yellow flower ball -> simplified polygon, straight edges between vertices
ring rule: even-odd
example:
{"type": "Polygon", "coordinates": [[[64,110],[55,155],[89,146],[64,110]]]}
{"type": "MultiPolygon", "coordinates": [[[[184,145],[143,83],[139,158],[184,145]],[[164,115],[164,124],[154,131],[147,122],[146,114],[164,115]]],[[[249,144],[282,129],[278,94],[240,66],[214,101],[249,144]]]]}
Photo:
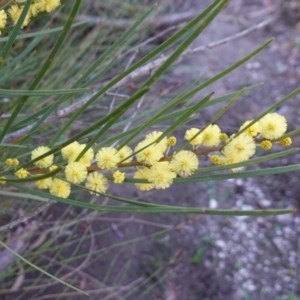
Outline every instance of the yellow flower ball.
{"type": "Polygon", "coordinates": [[[287,138],[282,139],[279,141],[281,146],[286,147],[290,146],[292,143],[292,139],[289,137],[285,137],[287,138]]]}
{"type": "MultiPolygon", "coordinates": [[[[245,134],[251,137],[253,137],[257,135],[258,134],[259,126],[258,122],[256,122],[244,131],[243,134],[245,134]]],[[[251,120],[244,122],[242,126],[240,127],[239,131],[240,131],[252,122],[254,120],[251,120]]]]}
{"type": "Polygon", "coordinates": [[[172,136],[168,138],[167,142],[168,146],[175,146],[177,141],[176,137],[174,136],[172,136]]]}
{"type": "Polygon", "coordinates": [[[40,2],[44,5],[43,10],[49,13],[53,11],[61,4],[60,0],[43,0],[40,2]]]}
{"type": "Polygon", "coordinates": [[[79,184],[85,180],[87,176],[87,171],[86,166],[82,164],[79,162],[73,162],[69,164],[68,164],[65,169],[65,173],[66,179],[70,182],[75,184],[79,184]]]}
{"type": "MultiPolygon", "coordinates": [[[[133,178],[138,179],[144,179],[148,180],[150,172],[150,169],[145,167],[138,169],[135,173],[133,177],[133,178]]],[[[144,191],[148,191],[154,188],[154,186],[153,184],[149,182],[150,183],[135,183],[135,185],[139,190],[144,191]]]]}
{"type": "Polygon", "coordinates": [[[125,173],[121,172],[118,169],[117,171],[113,173],[114,183],[115,183],[119,184],[124,182],[125,178],[125,173]]]}
{"type": "Polygon", "coordinates": [[[50,188],[50,187],[52,184],[52,178],[47,178],[43,179],[35,181],[36,186],[40,189],[46,189],[50,188]]]}
{"type": "Polygon", "coordinates": [[[14,160],[13,158],[12,165],[13,166],[18,166],[19,164],[19,160],[15,158],[14,160]]]}
{"type": "Polygon", "coordinates": [[[196,128],[189,128],[185,133],[184,139],[188,141],[189,144],[195,146],[200,145],[203,139],[203,137],[202,133],[200,134],[199,135],[200,129],[196,128]],[[194,136],[197,135],[196,137],[194,136]]]}
{"type": "Polygon", "coordinates": [[[4,176],[0,176],[0,184],[5,184],[6,182],[6,177],[4,176]]]}
{"type": "Polygon", "coordinates": [[[5,160],[5,164],[8,168],[9,167],[13,166],[13,159],[11,158],[9,158],[5,160]]]}
{"type": "Polygon", "coordinates": [[[35,3],[33,3],[31,4],[29,9],[30,13],[31,16],[33,17],[37,16],[40,12],[42,12],[44,7],[43,3],[39,2],[35,3]]]}
{"type": "Polygon", "coordinates": [[[18,178],[23,179],[27,177],[29,176],[27,175],[31,174],[26,170],[23,168],[20,169],[13,174],[16,175],[18,178]]]}
{"type": "Polygon", "coordinates": [[[271,140],[276,139],[283,135],[286,132],[287,128],[287,123],[285,117],[277,113],[269,113],[259,120],[259,129],[258,129],[261,135],[265,138],[271,140]]]}
{"type": "MultiPolygon", "coordinates": [[[[8,13],[10,16],[15,26],[18,21],[22,12],[23,8],[20,8],[18,5],[14,4],[13,5],[12,4],[8,10],[8,13]]],[[[25,25],[26,27],[30,21],[30,13],[27,13],[27,14],[25,18],[21,27],[22,29],[25,25]]]]}
{"type": "MultiPolygon", "coordinates": [[[[94,157],[94,150],[91,148],[89,148],[79,160],[79,162],[87,167],[90,166],[92,161],[94,157]]],[[[80,144],[79,147],[78,156],[80,152],[81,153],[86,146],[86,144],[80,144]]]]}
{"type": "Polygon", "coordinates": [[[263,150],[269,150],[271,149],[273,145],[271,141],[267,140],[265,140],[261,142],[260,145],[263,150]]]}
{"type": "Polygon", "coordinates": [[[105,193],[108,187],[108,181],[106,177],[102,174],[97,172],[91,172],[87,177],[85,185],[87,189],[93,190],[89,193],[93,194],[100,193],[105,193]]]}
{"type": "Polygon", "coordinates": [[[50,172],[55,170],[59,167],[57,165],[53,165],[49,167],[49,170],[50,172]]]}
{"type": "Polygon", "coordinates": [[[117,157],[118,155],[119,162],[126,163],[128,163],[132,161],[133,159],[134,158],[130,155],[132,155],[133,151],[129,146],[126,146],[122,147],[117,153],[117,157]],[[129,158],[126,157],[130,156],[129,158]],[[123,159],[127,158],[126,160],[123,159]]]}
{"type": "MultiPolygon", "coordinates": [[[[163,133],[164,132],[154,131],[146,135],[145,140],[149,144],[157,140],[163,133]]],[[[167,142],[167,137],[163,137],[163,139],[157,143],[153,144],[155,145],[159,146],[158,147],[161,151],[163,154],[166,150],[168,145],[167,142]]]]}
{"type": "Polygon", "coordinates": [[[117,168],[117,164],[119,163],[119,159],[117,154],[117,150],[115,148],[111,147],[103,147],[105,148],[101,148],[96,155],[96,161],[99,168],[106,170],[112,170],[117,168]]]}
{"type": "Polygon", "coordinates": [[[220,142],[220,137],[221,131],[218,125],[209,125],[202,133],[203,138],[202,143],[205,146],[211,147],[212,146],[217,146],[220,142]]]}
{"type": "Polygon", "coordinates": [[[191,151],[183,150],[176,153],[174,154],[170,162],[170,169],[176,173],[185,176],[189,176],[193,174],[197,169],[199,165],[199,161],[197,155],[191,151]]]}
{"type": "Polygon", "coordinates": [[[155,144],[148,146],[149,142],[150,141],[144,140],[137,145],[134,150],[134,151],[138,153],[135,154],[138,162],[139,162],[146,165],[152,165],[159,161],[163,156],[161,149],[162,148],[155,144]]]}
{"type": "Polygon", "coordinates": [[[220,141],[226,142],[228,138],[228,135],[225,133],[221,133],[219,137],[220,141]]]}
{"type": "Polygon", "coordinates": [[[53,180],[49,190],[50,194],[51,194],[55,196],[63,198],[67,198],[70,194],[71,192],[71,188],[69,183],[57,178],[53,179],[53,180]]]}
{"type": "MultiPolygon", "coordinates": [[[[33,164],[39,168],[46,168],[50,167],[53,163],[54,155],[52,154],[49,155],[35,162],[33,164]]],[[[32,151],[31,156],[31,160],[33,160],[37,158],[42,155],[51,150],[49,147],[44,146],[40,146],[38,147],[32,151]]]]}
{"type": "Polygon", "coordinates": [[[172,172],[169,167],[169,162],[160,162],[151,167],[150,170],[148,178],[149,182],[151,182],[154,186],[154,188],[159,189],[165,189],[169,187],[170,187],[173,182],[173,179],[176,178],[176,173],[172,172]]]}
{"type": "Polygon", "coordinates": [[[73,142],[63,148],[62,149],[61,151],[62,157],[70,163],[70,162],[74,162],[75,160],[78,156],[82,149],[80,148],[80,144],[76,141],[73,142]]]}
{"type": "Polygon", "coordinates": [[[235,137],[233,136],[226,146],[225,146],[223,150],[223,154],[229,159],[233,159],[236,161],[234,162],[239,162],[247,160],[252,156],[255,154],[256,147],[255,142],[253,138],[249,136],[244,134],[240,134],[239,136],[235,137]]]}
{"type": "Polygon", "coordinates": [[[5,27],[7,19],[7,15],[5,11],[3,10],[4,9],[0,10],[0,27],[1,29],[5,27]]]}
{"type": "Polygon", "coordinates": [[[209,157],[212,164],[219,165],[222,163],[222,158],[218,155],[213,155],[209,157]]]}

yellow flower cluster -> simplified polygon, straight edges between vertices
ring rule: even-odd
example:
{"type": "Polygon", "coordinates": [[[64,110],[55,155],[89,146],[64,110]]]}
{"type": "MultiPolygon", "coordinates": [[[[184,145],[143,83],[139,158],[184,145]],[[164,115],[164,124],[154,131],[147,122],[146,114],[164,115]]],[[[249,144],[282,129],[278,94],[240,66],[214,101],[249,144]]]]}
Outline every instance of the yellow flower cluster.
{"type": "MultiPolygon", "coordinates": [[[[226,143],[222,148],[220,156],[216,155],[210,156],[210,160],[213,164],[224,165],[242,162],[248,160],[255,154],[256,148],[256,142],[263,139],[259,144],[262,149],[267,150],[271,149],[273,144],[272,141],[281,137],[287,131],[287,123],[285,117],[277,113],[271,113],[267,114],[257,122],[249,126],[253,121],[253,120],[246,121],[239,129],[239,134],[235,136],[234,134],[227,140],[220,134],[220,139],[226,143]]],[[[292,139],[288,138],[280,141],[280,145],[290,145],[292,139]]]]}
{"type": "MultiPolygon", "coordinates": [[[[61,5],[61,4],[60,0],[33,0],[29,8],[29,10],[23,22],[22,27],[22,28],[28,25],[32,17],[36,17],[39,13],[44,12],[50,13],[51,12],[61,5]]],[[[0,10],[0,35],[1,33],[1,29],[5,28],[7,21],[7,14],[12,21],[14,25],[17,23],[23,10],[24,2],[25,1],[16,1],[8,8],[7,13],[4,9],[0,10]]]]}
{"type": "Polygon", "coordinates": [[[193,174],[198,167],[199,163],[198,159],[195,153],[185,150],[174,153],[168,161],[163,160],[165,154],[169,147],[176,144],[176,137],[170,137],[169,139],[165,137],[159,138],[162,136],[162,132],[155,131],[145,136],[147,137],[136,146],[134,151],[136,156],[137,161],[141,163],[144,167],[138,169],[134,175],[134,179],[143,179],[148,181],[148,183],[137,183],[135,184],[137,188],[144,191],[148,191],[154,188],[159,189],[166,189],[173,183],[173,179],[178,175],[185,176],[189,176],[193,174]],[[160,138],[161,139],[157,144],[156,140],[160,138]]]}
{"type": "MultiPolygon", "coordinates": [[[[290,137],[279,138],[287,131],[287,124],[284,117],[276,113],[271,113],[266,115],[258,122],[251,125],[251,120],[244,123],[240,128],[238,133],[232,134],[229,138],[226,133],[221,133],[219,126],[210,124],[203,129],[197,128],[190,128],[185,133],[184,138],[192,146],[192,150],[178,150],[169,155],[170,148],[176,145],[177,141],[176,137],[172,136],[168,138],[159,131],[148,133],[143,140],[137,144],[133,151],[128,145],[121,148],[107,147],[100,148],[95,154],[93,148],[85,149],[87,145],[74,141],[61,149],[61,157],[65,162],[61,166],[65,176],[58,175],[53,178],[47,178],[35,181],[36,186],[40,189],[49,189],[50,194],[64,198],[70,197],[71,189],[71,184],[78,185],[84,184],[85,188],[92,194],[105,193],[108,187],[109,180],[121,185],[126,179],[126,173],[119,170],[119,168],[132,167],[137,168],[132,178],[136,179],[135,185],[139,190],[146,191],[153,189],[165,189],[170,187],[177,176],[184,177],[193,175],[199,167],[199,155],[205,156],[212,152],[219,152],[209,156],[211,163],[218,165],[227,165],[242,162],[251,158],[255,153],[257,145],[266,150],[271,149],[273,144],[278,141],[283,146],[289,146],[292,142],[290,137]],[[198,150],[195,149],[201,146],[206,148],[198,150]]],[[[14,175],[22,179],[30,175],[32,170],[36,173],[45,173],[53,171],[58,167],[53,165],[54,157],[49,147],[40,146],[32,151],[31,156],[35,169],[28,170],[21,168],[14,170],[14,175]]],[[[8,158],[5,162],[7,168],[16,167],[20,162],[16,159],[8,158]]],[[[6,178],[1,176],[0,182],[5,184],[6,178]]]]}

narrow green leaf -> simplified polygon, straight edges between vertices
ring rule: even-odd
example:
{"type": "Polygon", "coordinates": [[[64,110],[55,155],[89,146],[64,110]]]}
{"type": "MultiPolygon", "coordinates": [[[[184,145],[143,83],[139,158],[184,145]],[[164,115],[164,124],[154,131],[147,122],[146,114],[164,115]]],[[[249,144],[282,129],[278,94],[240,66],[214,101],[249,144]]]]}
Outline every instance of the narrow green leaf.
{"type": "Polygon", "coordinates": [[[12,192],[6,191],[2,189],[0,189],[0,195],[1,195],[9,197],[17,198],[30,199],[44,202],[48,202],[50,200],[43,197],[38,196],[29,194],[28,193],[12,192]]]}
{"type": "MultiPolygon", "coordinates": [[[[17,35],[15,39],[16,40],[20,40],[35,37],[40,37],[42,38],[47,34],[55,33],[60,31],[64,28],[62,27],[56,27],[56,28],[40,30],[40,31],[28,33],[22,34],[17,35]]],[[[83,25],[88,23],[86,21],[82,21],[80,22],[75,23],[70,27],[73,28],[83,25]]],[[[9,40],[9,37],[1,37],[0,39],[0,43],[3,42],[5,42],[9,40]]]]}
{"type": "Polygon", "coordinates": [[[211,215],[234,216],[263,216],[283,214],[292,213],[296,211],[296,209],[286,209],[254,210],[233,210],[229,209],[221,210],[217,210],[195,207],[188,207],[166,206],[146,207],[124,206],[113,206],[101,205],[68,199],[57,197],[40,191],[29,189],[23,186],[13,183],[9,183],[20,190],[53,200],[59,202],[79,207],[86,209],[95,210],[105,212],[132,213],[180,213],[211,215]]]}
{"type": "Polygon", "coordinates": [[[224,180],[238,178],[242,178],[255,177],[267,175],[273,175],[278,174],[295,171],[299,171],[300,169],[300,164],[296,164],[294,165],[279,167],[269,168],[258,170],[245,171],[237,172],[233,172],[226,174],[220,174],[203,176],[184,178],[178,178],[174,179],[175,184],[176,183],[181,183],[196,182],[215,181],[224,180]]]}
{"type": "Polygon", "coordinates": [[[86,88],[77,88],[75,89],[70,89],[50,90],[14,90],[0,89],[0,96],[10,96],[8,97],[15,96],[32,96],[34,97],[39,96],[43,96],[62,95],[67,95],[86,92],[90,89],[86,88]]]}
{"type": "Polygon", "coordinates": [[[24,145],[12,144],[4,143],[0,143],[0,147],[7,148],[5,147],[10,148],[26,148],[28,147],[24,145]]]}

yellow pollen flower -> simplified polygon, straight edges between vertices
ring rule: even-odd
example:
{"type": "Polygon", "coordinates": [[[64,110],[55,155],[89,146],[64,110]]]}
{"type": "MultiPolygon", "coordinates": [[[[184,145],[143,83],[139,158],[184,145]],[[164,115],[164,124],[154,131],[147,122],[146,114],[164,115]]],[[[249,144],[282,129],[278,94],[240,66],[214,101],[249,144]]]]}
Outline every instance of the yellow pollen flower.
{"type": "Polygon", "coordinates": [[[72,183],[77,184],[81,183],[82,182],[86,179],[87,175],[87,171],[86,166],[82,164],[79,162],[73,162],[69,164],[68,164],[65,169],[65,175],[67,180],[72,183]]]}
{"type": "MultiPolygon", "coordinates": [[[[39,168],[47,168],[51,166],[53,162],[54,156],[55,155],[51,154],[47,156],[35,162],[33,164],[39,168]]],[[[49,147],[41,146],[33,150],[31,154],[31,160],[33,160],[37,158],[42,155],[51,150],[49,147]]]]}
{"type": "Polygon", "coordinates": [[[54,10],[59,6],[61,5],[60,0],[42,0],[40,3],[44,6],[42,7],[44,11],[48,12],[48,13],[53,11],[54,10]]]}
{"type": "Polygon", "coordinates": [[[114,183],[115,183],[119,184],[124,182],[125,178],[125,173],[121,172],[118,170],[113,173],[114,183]]]}
{"type": "MultiPolygon", "coordinates": [[[[150,169],[145,167],[138,169],[134,175],[133,178],[138,179],[144,179],[148,180],[150,172],[150,169]]],[[[135,186],[140,190],[144,191],[148,191],[154,188],[154,186],[153,184],[149,182],[150,183],[135,183],[135,186]]]]}
{"type": "Polygon", "coordinates": [[[74,162],[75,160],[78,156],[82,149],[80,148],[80,144],[76,141],[73,142],[63,148],[62,149],[61,151],[62,157],[70,163],[70,162],[74,162]]]}
{"type": "Polygon", "coordinates": [[[47,178],[43,179],[35,181],[36,186],[40,189],[46,189],[50,188],[50,187],[52,184],[52,178],[47,178]]]}
{"type": "Polygon", "coordinates": [[[4,28],[6,24],[7,19],[7,15],[5,11],[4,10],[0,10],[0,29],[4,28]]]}
{"type": "Polygon", "coordinates": [[[176,173],[173,172],[168,168],[169,162],[162,162],[156,164],[150,168],[148,179],[154,186],[154,188],[159,189],[165,189],[169,187],[173,183],[173,179],[176,178],[176,173]]]}
{"type": "Polygon", "coordinates": [[[108,181],[106,177],[102,174],[97,172],[91,172],[87,177],[86,183],[85,185],[88,189],[92,190],[90,193],[92,194],[101,193],[105,193],[108,187],[108,181]],[[96,193],[94,193],[95,191],[96,193]]]}
{"type": "Polygon", "coordinates": [[[116,148],[110,147],[103,147],[105,148],[101,148],[96,155],[96,159],[98,167],[105,170],[112,170],[117,168],[117,163],[118,165],[119,161],[116,148]]]}
{"type": "Polygon", "coordinates": [[[197,155],[191,151],[183,150],[176,153],[174,154],[170,162],[170,169],[176,173],[185,176],[189,176],[193,174],[197,169],[199,165],[199,161],[197,155]]]}
{"type": "Polygon", "coordinates": [[[282,139],[279,141],[281,146],[286,147],[291,145],[292,143],[292,139],[289,137],[285,137],[287,138],[282,139]]]}
{"type": "Polygon", "coordinates": [[[184,137],[189,143],[190,144],[194,146],[200,145],[203,139],[203,137],[202,133],[200,134],[199,135],[200,129],[196,128],[190,128],[185,132],[185,136],[184,137]]]}
{"type": "MultiPolygon", "coordinates": [[[[94,150],[91,148],[89,148],[83,155],[79,160],[79,162],[87,167],[91,165],[91,161],[93,160],[94,156],[94,150]]],[[[86,146],[86,144],[80,144],[78,149],[78,153],[77,156],[81,153],[86,146]]],[[[76,156],[75,160],[77,158],[76,156]]]]}
{"type": "Polygon", "coordinates": [[[52,195],[63,198],[67,198],[70,194],[71,192],[71,188],[69,183],[57,178],[53,179],[53,180],[49,191],[52,195]]]}
{"type": "Polygon", "coordinates": [[[263,140],[265,141],[262,141],[260,145],[263,150],[269,150],[271,149],[273,145],[271,141],[267,140],[263,140]]]}
{"type": "Polygon", "coordinates": [[[13,166],[13,159],[11,158],[9,158],[5,160],[5,164],[8,168],[9,167],[13,166]]]}
{"type": "Polygon", "coordinates": [[[221,133],[219,137],[220,141],[226,142],[228,138],[228,135],[225,133],[221,133]]]}
{"type": "Polygon", "coordinates": [[[7,158],[5,162],[6,166],[11,167],[11,166],[15,166],[19,165],[19,163],[18,159],[7,158]]]}
{"type": "Polygon", "coordinates": [[[143,164],[148,165],[152,165],[159,161],[163,156],[161,149],[157,144],[152,144],[154,145],[147,146],[149,143],[149,141],[145,140],[141,142],[136,146],[134,151],[138,153],[134,154],[136,155],[137,161],[138,161],[143,164]],[[144,149],[140,151],[139,152],[140,149],[144,149]]]}
{"type": "Polygon", "coordinates": [[[50,172],[53,171],[59,167],[55,165],[53,165],[49,167],[49,170],[50,172]]]}
{"type": "Polygon", "coordinates": [[[233,136],[232,138],[224,148],[223,151],[224,155],[229,159],[233,159],[236,161],[234,162],[239,162],[247,160],[255,153],[256,147],[255,143],[253,138],[249,136],[244,134],[240,134],[239,136],[235,137],[233,136]]]}
{"type": "MultiPolygon", "coordinates": [[[[251,137],[253,137],[257,135],[258,133],[259,126],[258,122],[256,122],[244,131],[243,134],[245,134],[251,137]]],[[[239,131],[240,131],[253,121],[254,120],[250,120],[243,123],[244,124],[240,127],[239,131]]]]}
{"type": "Polygon", "coordinates": [[[220,137],[221,131],[218,125],[209,125],[202,133],[203,138],[202,143],[205,146],[217,146],[220,142],[220,137]]]}
{"type": "MultiPolygon", "coordinates": [[[[157,140],[163,133],[164,132],[154,131],[153,132],[146,135],[145,140],[149,144],[157,140]]],[[[167,142],[167,137],[163,137],[163,139],[157,143],[156,143],[152,145],[157,145],[158,147],[161,151],[163,154],[166,150],[168,145],[167,142]]]]}
{"type": "Polygon", "coordinates": [[[209,157],[212,164],[219,165],[222,163],[222,158],[218,155],[213,155],[209,157]]]}
{"type": "Polygon", "coordinates": [[[167,142],[168,146],[175,146],[177,141],[176,137],[174,136],[172,136],[168,138],[167,142]]]}
{"type": "Polygon", "coordinates": [[[30,6],[29,10],[32,17],[33,17],[37,16],[40,12],[44,11],[44,5],[43,1],[38,1],[40,2],[32,3],[30,6]]]}
{"type": "Polygon", "coordinates": [[[1,176],[0,179],[0,184],[5,184],[6,183],[6,179],[5,181],[6,177],[5,176],[1,176]]]}
{"type": "MultiPolygon", "coordinates": [[[[10,16],[15,26],[18,21],[23,9],[24,8],[19,8],[19,6],[15,4],[12,4],[8,10],[8,13],[10,16]]],[[[26,17],[25,18],[21,27],[27,26],[30,20],[30,13],[27,13],[26,17]]]]}
{"type": "Polygon", "coordinates": [[[19,160],[15,158],[14,160],[13,158],[12,166],[18,166],[19,164],[19,160]]]}
{"type": "Polygon", "coordinates": [[[29,176],[27,175],[31,174],[26,170],[23,168],[20,169],[14,173],[18,178],[23,179],[27,177],[29,176]]]}
{"type": "Polygon", "coordinates": [[[132,149],[128,146],[126,146],[122,147],[117,153],[117,157],[118,155],[119,162],[126,163],[128,163],[132,161],[133,160],[132,153],[133,153],[132,149]],[[126,158],[129,156],[130,156],[132,157],[126,158]],[[126,160],[123,159],[127,158],[126,160]]]}
{"type": "Polygon", "coordinates": [[[277,113],[269,113],[259,120],[259,131],[262,136],[267,139],[271,140],[276,139],[283,135],[286,132],[287,128],[287,123],[285,117],[277,113]]]}

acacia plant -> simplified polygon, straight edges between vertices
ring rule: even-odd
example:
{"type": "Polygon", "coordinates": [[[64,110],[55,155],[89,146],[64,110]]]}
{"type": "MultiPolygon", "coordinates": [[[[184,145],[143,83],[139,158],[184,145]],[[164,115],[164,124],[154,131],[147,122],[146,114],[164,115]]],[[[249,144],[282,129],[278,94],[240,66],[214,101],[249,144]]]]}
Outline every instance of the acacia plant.
{"type": "MultiPolygon", "coordinates": [[[[193,86],[168,100],[151,105],[151,91],[156,83],[179,58],[193,51],[190,46],[222,10],[228,1],[215,1],[161,44],[120,71],[125,55],[132,54],[131,48],[138,31],[144,27],[154,10],[155,5],[146,11],[122,34],[95,54],[84,44],[80,45],[80,39],[88,29],[86,22],[75,22],[82,0],[69,1],[72,7],[62,27],[49,29],[48,17],[57,13],[67,1],[57,0],[1,1],[0,20],[2,46],[0,50],[2,87],[0,91],[2,98],[0,122],[0,142],[1,152],[0,169],[1,195],[7,199],[26,199],[30,212],[27,216],[19,217],[1,227],[1,231],[9,229],[36,215],[54,203],[58,203],[100,212],[155,213],[184,213],[241,216],[262,216],[291,213],[295,209],[245,210],[216,210],[203,207],[183,207],[123,198],[114,195],[114,185],[133,185],[142,192],[165,189],[178,183],[193,183],[268,175],[299,170],[300,164],[278,167],[247,170],[247,167],[295,153],[298,149],[283,149],[278,152],[256,157],[257,149],[270,150],[275,143],[283,147],[291,147],[292,137],[299,133],[299,129],[288,131],[288,119],[274,110],[299,92],[300,87],[251,120],[247,120],[231,135],[218,126],[218,120],[238,100],[257,86],[246,87],[233,93],[216,98],[212,92],[197,101],[191,101],[193,96],[222,78],[248,61],[271,44],[273,40],[269,40],[218,74],[193,86]],[[183,126],[187,126],[196,113],[218,103],[224,103],[223,108],[203,127],[190,126],[182,135],[178,134],[183,126]],[[130,83],[137,79],[133,94],[126,96],[117,91],[130,83]],[[106,197],[117,201],[117,205],[99,204],[101,198],[106,197]],[[211,166],[202,167],[199,163],[199,157],[209,160],[211,166]],[[151,129],[163,123],[168,125],[164,130],[151,129]],[[53,46],[50,51],[45,48],[44,40],[53,46]],[[31,28],[35,23],[42,27],[34,32],[31,28]],[[134,108],[136,104],[145,108],[139,111],[134,108]],[[70,44],[77,46],[70,51],[70,44]],[[55,33],[60,33],[54,40],[55,33]],[[94,111],[98,111],[96,119],[94,111]]],[[[34,264],[0,241],[1,245],[32,267],[62,283],[72,286],[34,264]]],[[[99,33],[95,31],[88,41],[90,46],[99,33]]]]}

